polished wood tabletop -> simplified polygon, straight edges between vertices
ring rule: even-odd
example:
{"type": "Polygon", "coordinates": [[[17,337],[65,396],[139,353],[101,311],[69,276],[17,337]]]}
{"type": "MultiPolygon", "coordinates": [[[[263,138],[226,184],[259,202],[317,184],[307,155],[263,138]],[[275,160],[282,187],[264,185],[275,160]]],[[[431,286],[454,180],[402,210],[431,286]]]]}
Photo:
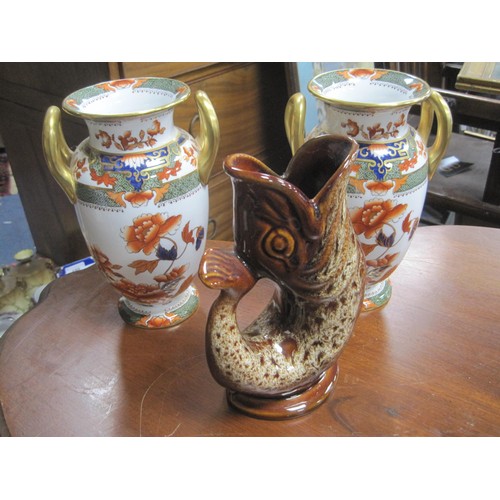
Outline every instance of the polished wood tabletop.
{"type": "MultiPolygon", "coordinates": [[[[225,390],[212,379],[206,362],[204,330],[208,312],[218,292],[205,288],[199,281],[200,307],[189,320],[170,330],[145,331],[125,325],[118,314],[116,293],[95,267],[60,278],[51,285],[44,300],[9,329],[0,342],[0,400],[3,412],[3,435],[20,436],[500,436],[500,229],[460,226],[419,227],[406,258],[392,276],[393,296],[385,308],[359,316],[353,335],[339,358],[339,376],[335,389],[324,404],[308,415],[285,421],[262,420],[240,414],[226,404],[225,390]]],[[[241,302],[238,313],[242,327],[254,319],[270,298],[274,285],[265,279],[241,302]]],[[[230,245],[211,241],[208,246],[230,245]]]]}

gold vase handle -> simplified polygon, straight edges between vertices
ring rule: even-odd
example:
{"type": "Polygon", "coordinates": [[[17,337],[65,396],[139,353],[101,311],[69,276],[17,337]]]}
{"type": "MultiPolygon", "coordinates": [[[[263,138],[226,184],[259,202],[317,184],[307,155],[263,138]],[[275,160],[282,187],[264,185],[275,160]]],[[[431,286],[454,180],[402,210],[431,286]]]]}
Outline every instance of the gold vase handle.
{"type": "Polygon", "coordinates": [[[202,91],[196,91],[195,98],[198,110],[200,125],[200,131],[196,139],[200,147],[200,152],[198,160],[198,169],[201,182],[207,186],[210,175],[213,166],[218,152],[220,141],[220,132],[218,119],[212,104],[206,93],[202,91]]]}
{"type": "Polygon", "coordinates": [[[305,140],[305,127],[306,105],[306,101],[304,95],[298,91],[290,97],[285,108],[285,116],[284,118],[286,135],[291,149],[292,155],[295,155],[296,151],[302,146],[305,140]]]}
{"type": "Polygon", "coordinates": [[[448,105],[444,99],[438,91],[432,90],[429,98],[421,104],[421,118],[418,128],[418,132],[425,144],[427,144],[432,126],[434,115],[437,117],[437,133],[433,145],[428,148],[429,168],[429,180],[432,178],[440,162],[446,151],[451,137],[452,129],[452,116],[448,105]]]}
{"type": "Polygon", "coordinates": [[[76,185],[71,173],[70,168],[71,158],[73,153],[66,143],[61,126],[61,114],[60,109],[56,106],[50,106],[46,113],[43,125],[42,138],[43,152],[50,172],[67,196],[72,204],[75,204],[77,200],[76,191],[76,185]]]}

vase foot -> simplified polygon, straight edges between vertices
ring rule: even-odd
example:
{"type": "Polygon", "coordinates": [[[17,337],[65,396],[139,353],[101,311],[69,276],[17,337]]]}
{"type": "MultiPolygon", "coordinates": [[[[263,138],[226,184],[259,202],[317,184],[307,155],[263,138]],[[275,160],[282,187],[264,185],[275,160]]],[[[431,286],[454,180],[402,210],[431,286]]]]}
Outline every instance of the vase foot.
{"type": "Polygon", "coordinates": [[[326,370],[315,384],[301,392],[285,397],[268,398],[227,390],[227,399],[229,404],[239,411],[245,414],[256,418],[272,420],[281,420],[298,417],[310,412],[315,409],[325,401],[334,388],[338,375],[338,365],[334,364],[333,366],[326,370]]]}
{"type": "Polygon", "coordinates": [[[160,329],[173,327],[188,319],[197,309],[199,302],[199,295],[197,290],[194,286],[190,286],[185,292],[172,303],[164,305],[152,305],[140,304],[123,297],[119,298],[118,307],[120,315],[125,322],[136,327],[148,329],[160,329]]]}
{"type": "Polygon", "coordinates": [[[387,279],[382,282],[375,285],[369,288],[365,291],[365,295],[363,301],[362,312],[367,312],[379,309],[387,304],[391,297],[392,293],[392,286],[390,281],[391,280],[387,279]]]}

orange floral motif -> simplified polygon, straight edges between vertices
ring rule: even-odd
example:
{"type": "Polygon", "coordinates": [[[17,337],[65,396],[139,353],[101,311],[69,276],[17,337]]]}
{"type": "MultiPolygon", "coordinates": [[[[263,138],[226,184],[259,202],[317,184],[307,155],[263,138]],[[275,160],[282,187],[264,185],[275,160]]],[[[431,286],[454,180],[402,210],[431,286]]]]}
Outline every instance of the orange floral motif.
{"type": "Polygon", "coordinates": [[[161,328],[170,326],[171,324],[179,321],[182,318],[174,313],[169,313],[164,316],[155,316],[150,318],[147,316],[142,317],[141,319],[136,322],[136,326],[142,326],[156,328],[161,328]]]}
{"type": "Polygon", "coordinates": [[[372,192],[373,193],[379,195],[383,195],[389,191],[394,185],[394,181],[390,180],[386,181],[372,181],[374,180],[366,182],[366,188],[372,192]]]}
{"type": "Polygon", "coordinates": [[[111,284],[122,293],[125,297],[144,303],[154,303],[161,299],[168,298],[168,295],[156,285],[142,284],[136,284],[126,279],[122,279],[111,284]]]}
{"type": "Polygon", "coordinates": [[[373,80],[377,80],[386,74],[388,72],[383,70],[360,68],[355,68],[341,72],[340,72],[346,79],[355,78],[361,78],[373,80]]]}
{"type": "Polygon", "coordinates": [[[129,151],[135,149],[141,149],[146,146],[151,147],[158,141],[153,137],[156,135],[161,134],[165,131],[165,127],[161,127],[159,120],[153,120],[153,128],[147,129],[147,132],[140,130],[138,138],[133,136],[130,130],[126,131],[116,139],[114,134],[110,135],[105,131],[101,130],[96,134],[96,138],[101,140],[101,146],[108,149],[113,145],[118,149],[124,151],[129,151]]]}
{"type": "Polygon", "coordinates": [[[137,207],[147,204],[149,200],[153,198],[154,194],[150,189],[146,191],[138,192],[130,192],[125,194],[124,197],[125,200],[132,204],[132,206],[137,207]]]}
{"type": "Polygon", "coordinates": [[[362,165],[359,163],[353,163],[351,167],[351,168],[350,172],[356,174],[358,172],[362,165]]]}
{"type": "Polygon", "coordinates": [[[175,280],[179,280],[183,275],[185,272],[187,268],[184,264],[181,267],[175,268],[170,272],[167,274],[160,275],[153,277],[155,278],[153,279],[159,283],[167,283],[175,280]]]}
{"type": "Polygon", "coordinates": [[[379,201],[381,200],[373,200],[365,203],[363,207],[359,208],[353,212],[351,217],[356,234],[363,234],[369,239],[388,222],[396,219],[402,215],[407,208],[407,204],[401,204],[394,206],[391,200],[379,201]]]}
{"type": "Polygon", "coordinates": [[[192,165],[196,165],[196,158],[194,148],[190,147],[183,147],[184,152],[186,155],[187,159],[192,165]]]}
{"type": "Polygon", "coordinates": [[[147,133],[151,136],[164,133],[165,129],[165,127],[161,127],[159,120],[154,120],[153,123],[154,127],[149,129],[147,129],[147,133]]]}
{"type": "Polygon", "coordinates": [[[401,188],[401,187],[405,185],[408,179],[408,175],[403,175],[402,177],[393,179],[394,185],[394,192],[398,192],[401,188]]]}
{"type": "MultiPolygon", "coordinates": [[[[391,137],[397,137],[399,133],[399,128],[406,123],[405,115],[401,113],[399,120],[393,123],[392,121],[387,124],[385,129],[380,122],[367,127],[367,131],[365,130],[364,125],[360,125],[356,122],[350,119],[345,123],[341,123],[341,127],[349,129],[347,131],[347,135],[354,137],[360,133],[363,138],[367,140],[387,139],[391,137]]],[[[371,152],[376,154],[377,148],[380,148],[379,157],[383,150],[384,154],[387,148],[384,144],[373,144],[369,146],[371,152]]]]}
{"type": "Polygon", "coordinates": [[[347,128],[348,130],[346,131],[348,136],[354,137],[358,135],[359,133],[359,128],[358,124],[354,121],[350,119],[348,119],[346,123],[341,123],[342,128],[347,128]]]}
{"type": "Polygon", "coordinates": [[[417,139],[416,143],[417,143],[418,150],[418,154],[421,156],[426,154],[425,146],[423,142],[422,141],[417,139]]]}
{"type": "Polygon", "coordinates": [[[180,294],[187,289],[192,282],[195,277],[195,275],[194,274],[187,277],[179,288],[178,293],[179,294],[180,294]]]}
{"type": "Polygon", "coordinates": [[[170,185],[165,183],[162,187],[140,192],[128,192],[124,191],[116,192],[107,192],[108,197],[124,208],[126,205],[125,200],[135,207],[143,206],[147,205],[154,195],[154,204],[157,205],[168,191],[170,185]]]}
{"type": "Polygon", "coordinates": [[[405,233],[409,233],[409,238],[411,239],[414,233],[418,226],[420,219],[419,217],[414,217],[416,218],[410,219],[410,217],[412,212],[409,212],[407,216],[405,218],[402,224],[402,228],[405,233]]]}
{"type": "Polygon", "coordinates": [[[147,271],[151,273],[155,270],[157,266],[160,261],[158,260],[149,261],[145,260],[137,260],[128,265],[135,270],[135,275],[142,273],[147,271]]]}
{"type": "Polygon", "coordinates": [[[108,197],[118,204],[123,207],[127,206],[126,205],[125,201],[123,200],[123,196],[125,193],[124,191],[118,192],[112,192],[108,191],[106,192],[108,196],[108,197]]]}
{"type": "Polygon", "coordinates": [[[388,152],[388,147],[383,143],[375,143],[367,146],[367,147],[370,152],[370,153],[379,158],[385,156],[388,152]]]}
{"type": "Polygon", "coordinates": [[[394,127],[396,127],[397,128],[402,126],[405,125],[406,121],[405,119],[405,115],[403,112],[400,116],[400,120],[394,123],[394,127]]]}
{"type": "Polygon", "coordinates": [[[180,171],[182,167],[182,163],[180,161],[176,161],[174,167],[170,168],[166,167],[156,175],[158,179],[167,181],[170,177],[171,176],[176,176],[179,171],[180,171]]]}
{"type": "Polygon", "coordinates": [[[84,158],[81,160],[77,160],[75,170],[75,174],[77,178],[80,178],[83,172],[87,172],[88,170],[89,169],[85,166],[86,162],[86,159],[84,158]]]}
{"type": "Polygon", "coordinates": [[[373,244],[369,245],[364,243],[361,243],[362,249],[365,256],[368,256],[374,249],[378,247],[378,245],[377,244],[373,244]]]}
{"type": "Polygon", "coordinates": [[[385,267],[391,265],[392,261],[399,255],[399,253],[396,253],[392,254],[386,255],[375,260],[367,260],[366,263],[368,266],[375,267],[385,267]]]}
{"type": "Polygon", "coordinates": [[[410,84],[409,87],[413,89],[415,90],[413,91],[420,92],[423,88],[423,84],[420,82],[415,82],[417,83],[410,84]]]}
{"type": "Polygon", "coordinates": [[[401,171],[406,171],[415,166],[417,162],[417,155],[414,155],[412,158],[403,160],[398,166],[401,171]]]}
{"type": "Polygon", "coordinates": [[[369,138],[371,139],[376,138],[380,138],[385,133],[385,129],[381,127],[381,123],[378,123],[372,126],[373,127],[368,126],[369,138]]]}
{"type": "Polygon", "coordinates": [[[106,91],[110,91],[114,92],[118,89],[128,88],[129,87],[134,88],[138,88],[147,80],[143,79],[123,79],[119,80],[116,80],[95,85],[100,88],[106,91]]]}
{"type": "Polygon", "coordinates": [[[112,279],[117,277],[121,278],[123,276],[115,271],[120,270],[122,266],[116,264],[112,264],[108,257],[96,246],[91,246],[90,248],[92,256],[93,256],[99,269],[106,275],[112,279]]]}
{"type": "Polygon", "coordinates": [[[90,173],[91,179],[95,181],[98,185],[104,184],[107,187],[114,186],[116,182],[116,178],[113,177],[106,173],[102,175],[98,175],[95,169],[91,169],[90,173]]]}
{"type": "Polygon", "coordinates": [[[147,161],[147,155],[144,153],[128,153],[123,155],[121,159],[125,164],[134,168],[139,168],[143,166],[147,161]]]}
{"type": "Polygon", "coordinates": [[[107,133],[101,130],[96,134],[96,138],[99,139],[99,137],[102,141],[101,142],[101,146],[107,148],[111,147],[114,137],[113,135],[113,138],[107,133]]]}
{"type": "Polygon", "coordinates": [[[76,100],[74,99],[67,99],[66,102],[67,105],[73,107],[78,108],[78,104],[76,100]]]}
{"type": "Polygon", "coordinates": [[[135,218],[132,226],[127,226],[123,231],[123,237],[127,243],[127,247],[130,252],[136,253],[142,251],[147,255],[151,254],[159,243],[161,237],[176,230],[181,222],[181,215],[171,216],[166,219],[160,214],[146,214],[135,218]]]}
{"type": "Polygon", "coordinates": [[[193,236],[193,230],[189,230],[189,221],[184,227],[182,231],[182,238],[185,243],[195,243],[195,240],[193,236]]]}
{"type": "Polygon", "coordinates": [[[165,183],[162,187],[158,188],[153,188],[153,190],[155,194],[154,203],[155,205],[159,203],[163,197],[168,191],[171,184],[165,183]]]}

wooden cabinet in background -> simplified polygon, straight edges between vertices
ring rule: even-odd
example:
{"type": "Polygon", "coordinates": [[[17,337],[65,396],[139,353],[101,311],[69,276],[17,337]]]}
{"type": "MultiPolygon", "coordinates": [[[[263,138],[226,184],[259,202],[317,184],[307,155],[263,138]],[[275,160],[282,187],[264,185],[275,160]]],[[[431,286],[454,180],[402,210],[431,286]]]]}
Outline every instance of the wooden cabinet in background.
{"type": "MultiPolygon", "coordinates": [[[[221,138],[219,153],[215,162],[209,183],[210,197],[210,236],[217,239],[228,240],[232,239],[232,188],[229,178],[223,171],[223,159],[230,153],[246,153],[257,157],[276,170],[283,170],[288,160],[284,121],[284,110],[287,99],[286,82],[284,64],[260,63],[117,63],[116,74],[124,78],[144,76],[153,76],[177,78],[190,86],[193,95],[198,90],[204,90],[211,100],[219,119],[221,138]]],[[[197,113],[194,97],[188,100],[174,110],[174,123],[187,131],[197,113]]],[[[191,132],[196,135],[196,124],[191,132]]]]}
{"type": "MultiPolygon", "coordinates": [[[[229,178],[222,170],[223,158],[230,153],[244,153],[256,156],[281,174],[290,159],[283,122],[285,108],[288,96],[284,63],[241,63],[177,62],[173,63],[121,62],[117,63],[0,63],[0,134],[4,141],[29,225],[39,254],[51,258],[58,264],[64,264],[89,255],[72,206],[50,175],[44,161],[41,144],[42,122],[47,107],[53,104],[60,106],[63,98],[71,92],[87,85],[110,79],[152,76],[176,78],[188,84],[193,94],[198,90],[205,90],[212,102],[220,122],[221,140],[219,152],[209,182],[210,197],[209,234],[211,238],[228,240],[232,238],[232,190],[229,178]]],[[[197,134],[195,101],[193,97],[176,108],[174,118],[176,125],[197,134]]],[[[80,120],[63,114],[63,127],[68,144],[74,148],[87,134],[85,124],[80,120]]]]}

